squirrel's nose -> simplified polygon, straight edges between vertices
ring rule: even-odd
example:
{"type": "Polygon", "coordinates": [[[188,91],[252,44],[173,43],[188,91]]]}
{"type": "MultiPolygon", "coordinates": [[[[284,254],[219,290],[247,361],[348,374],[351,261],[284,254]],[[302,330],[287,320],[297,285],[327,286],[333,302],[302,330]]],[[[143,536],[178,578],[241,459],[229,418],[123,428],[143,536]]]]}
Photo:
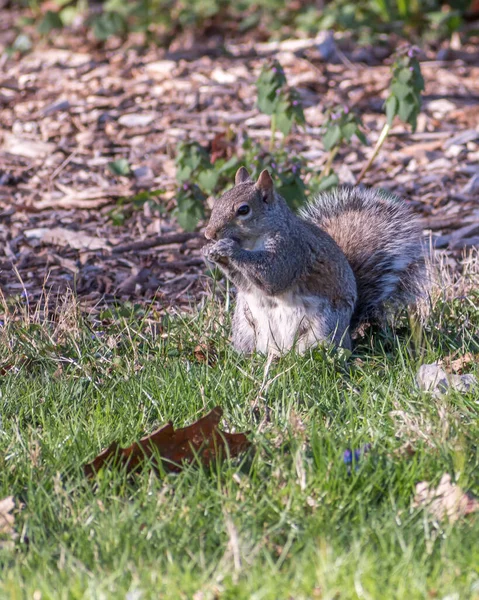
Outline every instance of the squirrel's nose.
{"type": "Polygon", "coordinates": [[[216,237],[216,231],[210,228],[206,228],[205,233],[205,237],[209,240],[214,240],[216,237]]]}

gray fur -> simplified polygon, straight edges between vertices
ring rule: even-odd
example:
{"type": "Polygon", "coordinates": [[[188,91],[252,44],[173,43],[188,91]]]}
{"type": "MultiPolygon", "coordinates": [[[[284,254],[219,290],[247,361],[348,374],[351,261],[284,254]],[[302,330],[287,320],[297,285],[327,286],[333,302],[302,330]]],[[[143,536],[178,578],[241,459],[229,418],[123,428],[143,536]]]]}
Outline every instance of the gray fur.
{"type": "Polygon", "coordinates": [[[425,260],[421,237],[421,230],[417,220],[403,201],[381,190],[344,187],[320,195],[299,212],[301,217],[316,224],[334,239],[343,251],[354,272],[358,290],[358,300],[352,320],[353,328],[365,322],[382,318],[388,306],[395,308],[414,301],[423,294],[425,283],[425,260]]]}
{"type": "Polygon", "coordinates": [[[424,267],[419,230],[405,206],[378,191],[344,188],[320,196],[296,216],[274,189],[268,171],[263,171],[255,185],[243,168],[236,176],[237,185],[216,201],[205,236],[213,242],[203,248],[205,257],[218,265],[239,290],[233,321],[233,344],[238,351],[248,353],[253,351],[281,353],[294,346],[300,351],[324,341],[349,347],[351,331],[367,319],[380,317],[389,301],[396,304],[411,300],[417,295],[424,267]],[[246,205],[250,208],[246,215],[237,212],[246,205]]]}

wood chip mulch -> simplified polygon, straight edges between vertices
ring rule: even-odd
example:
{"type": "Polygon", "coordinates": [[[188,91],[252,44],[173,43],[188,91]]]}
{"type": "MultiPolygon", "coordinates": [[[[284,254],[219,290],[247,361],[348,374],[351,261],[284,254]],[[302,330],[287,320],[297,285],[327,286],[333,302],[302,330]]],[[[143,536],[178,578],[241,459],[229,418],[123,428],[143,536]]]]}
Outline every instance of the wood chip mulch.
{"type": "MultiPolygon", "coordinates": [[[[323,60],[315,40],[305,40],[301,48],[281,44],[230,42],[226,54],[199,47],[177,52],[115,44],[103,48],[77,37],[61,37],[52,45],[42,41],[28,54],[1,59],[0,68],[0,288],[5,296],[27,295],[33,303],[46,289],[56,294],[73,288],[86,308],[120,299],[154,303],[159,307],[187,310],[206,294],[208,278],[199,251],[203,241],[199,234],[184,234],[170,215],[175,203],[175,150],[179,140],[194,139],[210,148],[212,141],[232,129],[239,154],[244,133],[266,145],[269,141],[269,120],[255,109],[255,81],[267,56],[274,55],[283,65],[290,84],[298,90],[305,106],[306,131],[295,131],[286,142],[289,152],[305,155],[310,166],[320,168],[327,158],[319,137],[325,108],[333,103],[347,104],[361,114],[370,140],[374,143],[385,121],[382,108],[389,79],[388,56],[379,56],[375,48],[339,52],[339,60],[323,60]],[[129,200],[143,190],[161,190],[162,215],[147,204],[136,210],[129,200]],[[114,176],[107,163],[125,157],[131,166],[130,177],[114,176]],[[115,214],[124,212],[125,223],[115,226],[115,214]]],[[[417,131],[413,135],[397,122],[386,144],[363,183],[384,187],[403,197],[420,216],[433,245],[455,266],[465,251],[479,245],[479,52],[474,42],[459,48],[423,52],[422,69],[427,85],[417,131]]],[[[354,143],[339,154],[334,165],[342,183],[353,183],[372,149],[354,143]]]]}

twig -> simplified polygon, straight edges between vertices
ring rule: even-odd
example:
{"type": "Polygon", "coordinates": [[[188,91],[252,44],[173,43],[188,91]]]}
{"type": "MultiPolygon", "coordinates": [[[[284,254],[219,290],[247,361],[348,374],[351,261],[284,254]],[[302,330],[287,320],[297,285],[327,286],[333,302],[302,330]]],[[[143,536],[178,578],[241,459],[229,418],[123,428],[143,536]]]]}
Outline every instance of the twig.
{"type": "Polygon", "coordinates": [[[356,185],[358,185],[372,164],[378,154],[380,149],[384,142],[389,132],[391,125],[388,123],[386,123],[383,128],[379,137],[377,141],[372,155],[367,163],[363,168],[360,173],[356,181],[356,185]]]}
{"type": "Polygon", "coordinates": [[[464,220],[465,214],[463,213],[444,217],[438,216],[422,218],[418,220],[420,226],[424,229],[434,230],[451,229],[458,229],[472,223],[478,222],[473,219],[466,221],[464,220]]]}
{"type": "Polygon", "coordinates": [[[276,116],[274,113],[271,117],[271,130],[270,149],[270,153],[272,153],[274,149],[276,130],[276,116]]]}
{"type": "Polygon", "coordinates": [[[339,150],[339,146],[335,146],[330,152],[327,160],[320,176],[319,181],[320,182],[326,177],[330,174],[330,169],[331,171],[332,164],[339,150]]]}
{"type": "Polygon", "coordinates": [[[154,237],[154,238],[117,246],[112,249],[112,253],[116,254],[133,251],[145,250],[150,248],[172,244],[181,244],[193,239],[202,237],[199,233],[173,233],[154,237]]]}

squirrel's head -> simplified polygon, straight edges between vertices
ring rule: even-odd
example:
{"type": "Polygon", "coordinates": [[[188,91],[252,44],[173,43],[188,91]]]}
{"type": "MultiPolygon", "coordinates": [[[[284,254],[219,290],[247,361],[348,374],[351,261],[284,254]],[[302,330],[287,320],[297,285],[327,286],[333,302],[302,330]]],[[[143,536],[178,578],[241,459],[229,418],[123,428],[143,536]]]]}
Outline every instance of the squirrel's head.
{"type": "Polygon", "coordinates": [[[267,170],[263,170],[256,182],[252,181],[246,169],[242,166],[237,172],[235,178],[235,186],[215,201],[209,222],[205,232],[205,237],[210,240],[218,240],[224,238],[232,238],[237,240],[240,244],[258,239],[262,235],[274,227],[274,215],[277,211],[278,203],[284,202],[275,192],[272,178],[267,170]]]}

